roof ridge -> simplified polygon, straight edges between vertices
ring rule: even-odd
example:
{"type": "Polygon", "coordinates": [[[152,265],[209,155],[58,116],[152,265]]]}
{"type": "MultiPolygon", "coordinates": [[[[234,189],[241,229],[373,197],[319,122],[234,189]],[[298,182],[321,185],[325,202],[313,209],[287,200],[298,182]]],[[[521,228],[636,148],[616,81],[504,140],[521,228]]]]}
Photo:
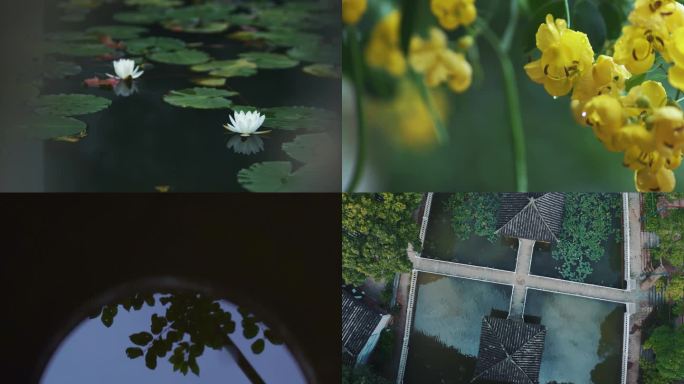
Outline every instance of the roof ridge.
{"type": "MultiPolygon", "coordinates": [[[[533,197],[530,200],[530,204],[532,204],[535,210],[539,216],[542,222],[546,228],[551,234],[555,241],[559,241],[555,234],[546,221],[540,210],[538,208],[533,197]]],[[[544,198],[548,193],[541,196],[540,199],[544,198]]]]}

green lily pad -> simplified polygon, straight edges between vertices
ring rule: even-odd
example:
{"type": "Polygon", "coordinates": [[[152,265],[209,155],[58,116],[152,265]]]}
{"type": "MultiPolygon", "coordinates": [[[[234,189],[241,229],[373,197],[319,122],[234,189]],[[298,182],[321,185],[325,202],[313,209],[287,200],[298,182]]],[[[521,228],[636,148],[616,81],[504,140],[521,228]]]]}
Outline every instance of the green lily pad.
{"type": "Polygon", "coordinates": [[[111,54],[113,54],[114,50],[102,44],[98,43],[61,42],[49,42],[44,45],[45,54],[58,54],[67,56],[88,57],[93,57],[111,54]]]}
{"type": "Polygon", "coordinates": [[[236,77],[240,76],[245,77],[253,75],[257,72],[257,65],[245,59],[240,59],[236,60],[232,60],[212,61],[204,64],[192,66],[191,70],[198,72],[202,72],[209,71],[210,76],[223,77],[227,78],[230,77],[236,77]]]}
{"type": "Polygon", "coordinates": [[[38,97],[32,104],[37,113],[61,116],[73,116],[94,113],[107,108],[111,105],[111,100],[98,96],[83,94],[59,94],[57,95],[46,95],[38,97]]]}
{"type": "Polygon", "coordinates": [[[191,65],[203,63],[208,61],[212,58],[207,53],[193,49],[181,49],[183,50],[155,52],[147,56],[149,59],[155,61],[168,64],[185,65],[191,65]]]}
{"type": "Polygon", "coordinates": [[[321,39],[319,35],[312,33],[303,32],[287,29],[289,30],[273,30],[268,32],[262,31],[241,31],[229,35],[230,38],[243,41],[262,40],[274,46],[291,47],[301,44],[305,41],[313,41],[317,42],[321,39]]]}
{"type": "Polygon", "coordinates": [[[148,31],[147,28],[137,26],[115,25],[108,26],[97,26],[89,28],[85,31],[88,34],[100,36],[108,36],[114,39],[120,40],[121,39],[129,39],[138,38],[140,34],[146,33],[148,31]]]}
{"type": "Polygon", "coordinates": [[[302,68],[302,71],[311,75],[319,77],[339,79],[341,76],[340,69],[331,65],[327,64],[312,64],[302,68]]]}
{"type": "Polygon", "coordinates": [[[29,136],[40,140],[55,139],[71,136],[82,135],[86,129],[86,124],[79,120],[73,118],[60,116],[48,115],[32,115],[24,125],[24,128],[29,136]]]}
{"type": "Polygon", "coordinates": [[[196,84],[207,87],[223,87],[226,83],[226,78],[210,77],[202,77],[200,78],[192,78],[191,81],[196,84]]]}
{"type": "Polygon", "coordinates": [[[324,133],[315,133],[311,134],[305,134],[297,136],[292,142],[283,143],[282,148],[290,157],[303,163],[312,163],[324,157],[326,153],[329,153],[333,144],[332,140],[328,134],[324,133]]]}
{"type": "Polygon", "coordinates": [[[82,70],[81,66],[72,62],[59,61],[53,60],[49,60],[44,63],[44,76],[48,78],[55,79],[59,79],[79,74],[82,70]]]}
{"type": "Polygon", "coordinates": [[[88,41],[93,42],[97,42],[97,38],[94,36],[85,34],[80,31],[62,31],[58,32],[51,32],[46,34],[45,37],[49,40],[67,42],[83,42],[88,41]]]}
{"type": "Polygon", "coordinates": [[[163,19],[163,15],[158,10],[154,9],[148,9],[144,10],[129,12],[119,12],[114,14],[113,17],[114,20],[119,22],[131,24],[153,24],[163,19]]]}
{"type": "Polygon", "coordinates": [[[248,52],[239,54],[240,58],[246,59],[255,64],[260,68],[271,69],[289,68],[298,65],[298,61],[292,59],[285,55],[272,53],[260,52],[248,52]]]}
{"type": "Polygon", "coordinates": [[[238,6],[233,4],[213,2],[208,2],[206,3],[187,6],[168,10],[165,14],[166,19],[178,22],[187,22],[198,23],[198,21],[207,22],[220,21],[224,22],[228,20],[238,6]]]}
{"type": "Polygon", "coordinates": [[[141,38],[130,40],[126,42],[126,49],[128,53],[136,55],[143,55],[158,52],[182,50],[186,47],[186,43],[183,41],[178,39],[166,37],[144,37],[146,38],[141,38]]]}
{"type": "Polygon", "coordinates": [[[230,23],[218,21],[201,23],[200,24],[193,20],[188,21],[170,20],[162,24],[163,27],[169,30],[178,32],[197,33],[205,34],[220,33],[228,29],[230,23]]]}
{"type": "Polygon", "coordinates": [[[270,162],[263,162],[254,164],[247,168],[239,171],[237,177],[239,183],[247,190],[253,192],[296,192],[306,190],[305,185],[296,172],[292,173],[292,163],[287,161],[274,161],[270,162]]]}
{"type": "MultiPolygon", "coordinates": [[[[259,109],[259,111],[265,115],[264,127],[287,130],[293,130],[304,129],[314,131],[326,130],[339,122],[335,113],[319,108],[295,106],[293,107],[272,107],[259,109]]],[[[247,111],[256,110],[256,107],[242,106],[235,106],[231,108],[235,111],[247,111]]]]}
{"type": "Polygon", "coordinates": [[[339,47],[332,44],[312,43],[307,44],[300,44],[287,51],[288,56],[298,60],[312,62],[316,63],[337,64],[339,63],[339,47]]]}
{"type": "Polygon", "coordinates": [[[237,92],[211,88],[205,88],[197,87],[178,91],[174,90],[164,96],[164,101],[175,106],[186,108],[207,109],[212,109],[227,108],[232,104],[231,100],[225,97],[237,95],[237,92]]]}

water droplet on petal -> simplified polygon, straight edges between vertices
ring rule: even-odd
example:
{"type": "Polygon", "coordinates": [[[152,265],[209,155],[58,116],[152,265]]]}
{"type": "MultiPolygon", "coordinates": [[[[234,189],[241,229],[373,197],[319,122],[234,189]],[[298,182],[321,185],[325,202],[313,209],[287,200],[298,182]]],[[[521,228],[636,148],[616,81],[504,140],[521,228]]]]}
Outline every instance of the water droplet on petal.
{"type": "Polygon", "coordinates": [[[555,101],[558,97],[557,96],[553,96],[553,98],[555,101]]]}
{"type": "Polygon", "coordinates": [[[582,117],[586,117],[587,114],[586,111],[583,111],[581,114],[582,117]]]}

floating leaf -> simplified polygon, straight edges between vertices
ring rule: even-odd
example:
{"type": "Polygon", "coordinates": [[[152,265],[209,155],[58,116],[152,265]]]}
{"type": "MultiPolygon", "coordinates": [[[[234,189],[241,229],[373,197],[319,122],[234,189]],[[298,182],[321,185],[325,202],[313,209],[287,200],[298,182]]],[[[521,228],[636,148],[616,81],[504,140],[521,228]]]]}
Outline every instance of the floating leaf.
{"type": "Polygon", "coordinates": [[[203,77],[201,78],[192,78],[191,81],[196,84],[203,86],[210,87],[222,87],[224,86],[226,82],[226,78],[210,77],[203,77]]]}
{"type": "MultiPolygon", "coordinates": [[[[306,129],[309,130],[324,130],[338,123],[335,113],[319,108],[295,106],[293,107],[277,107],[265,108],[258,110],[262,113],[265,114],[266,118],[263,125],[266,127],[288,130],[306,129]]],[[[237,106],[231,108],[237,111],[241,110],[248,111],[257,109],[253,107],[237,106]]]]}
{"type": "Polygon", "coordinates": [[[257,71],[257,65],[245,59],[237,59],[239,60],[234,60],[212,61],[205,64],[193,66],[191,70],[200,72],[205,71],[210,71],[210,76],[226,77],[224,78],[242,76],[244,77],[254,75],[257,71]]]}
{"type": "Polygon", "coordinates": [[[278,46],[289,47],[297,46],[304,41],[313,41],[318,42],[321,38],[316,34],[290,30],[275,30],[270,32],[256,31],[241,31],[229,35],[230,38],[243,41],[256,40],[262,40],[272,45],[278,46]]]}
{"type": "Polygon", "coordinates": [[[78,42],[53,42],[55,41],[47,43],[44,47],[45,53],[52,54],[58,54],[70,56],[76,56],[85,57],[90,56],[92,57],[113,54],[115,52],[112,48],[100,43],[92,43],[86,42],[82,43],[78,42]]]}
{"type": "Polygon", "coordinates": [[[198,23],[194,20],[188,21],[171,20],[163,23],[163,27],[169,30],[177,32],[198,33],[206,34],[219,33],[223,32],[228,29],[230,23],[220,21],[212,22],[198,23]]]}
{"type": "Polygon", "coordinates": [[[155,61],[168,64],[185,65],[191,65],[203,63],[208,61],[212,58],[206,53],[198,50],[190,49],[181,49],[183,50],[155,52],[149,55],[148,58],[155,61]]]}
{"type": "Polygon", "coordinates": [[[287,51],[288,56],[299,60],[317,63],[338,64],[339,62],[339,46],[336,47],[334,44],[324,44],[313,42],[315,43],[299,44],[287,51]]]}
{"type": "Polygon", "coordinates": [[[28,135],[37,139],[45,140],[50,139],[55,139],[72,136],[78,136],[84,134],[86,129],[86,124],[79,120],[73,118],[67,117],[48,115],[32,115],[24,125],[28,135]]]}
{"type": "Polygon", "coordinates": [[[110,106],[111,100],[98,96],[82,94],[61,94],[57,95],[47,95],[41,96],[31,104],[39,114],[48,114],[62,116],[73,116],[93,113],[104,109],[110,106]]]}
{"type": "Polygon", "coordinates": [[[148,32],[147,28],[136,26],[114,25],[109,25],[107,26],[97,26],[86,29],[86,33],[88,34],[100,36],[108,36],[116,40],[137,38],[139,35],[148,32]]]}
{"type": "Polygon", "coordinates": [[[58,32],[51,32],[46,34],[45,37],[49,40],[67,42],[86,42],[84,41],[96,42],[98,37],[85,34],[80,31],[60,31],[58,32]]]}
{"type": "Polygon", "coordinates": [[[298,65],[298,61],[292,59],[285,55],[272,53],[260,52],[248,52],[239,54],[240,58],[246,59],[255,64],[260,68],[271,69],[289,68],[298,65]]]}
{"type": "Polygon", "coordinates": [[[165,7],[172,7],[179,6],[183,4],[183,0],[126,0],[124,4],[131,6],[139,5],[142,6],[165,7]]]}
{"type": "Polygon", "coordinates": [[[333,145],[331,138],[326,133],[316,133],[314,134],[305,134],[297,136],[292,142],[283,143],[282,148],[290,157],[303,163],[312,163],[325,156],[333,145]]]}
{"type": "Polygon", "coordinates": [[[59,79],[75,75],[81,72],[82,68],[78,64],[71,62],[48,60],[44,65],[44,76],[48,78],[55,79],[59,79]]]}
{"type": "Polygon", "coordinates": [[[185,42],[178,39],[166,37],[146,37],[144,38],[133,39],[126,42],[126,49],[128,53],[135,55],[143,55],[157,52],[183,50],[186,46],[185,42]]]}
{"type": "Polygon", "coordinates": [[[316,178],[312,176],[317,173],[309,170],[307,165],[292,173],[292,163],[287,161],[273,161],[271,162],[263,162],[254,164],[248,168],[240,170],[237,176],[238,181],[246,190],[254,192],[298,192],[309,191],[315,186],[316,178]]]}
{"type": "Polygon", "coordinates": [[[327,64],[312,64],[302,68],[303,72],[319,77],[340,79],[341,75],[339,67],[335,67],[331,65],[327,64]]]}
{"type": "Polygon", "coordinates": [[[228,108],[232,103],[232,101],[226,98],[237,94],[237,92],[210,88],[202,88],[199,87],[195,88],[187,89],[175,91],[175,90],[164,96],[164,101],[175,106],[186,108],[207,109],[211,109],[228,108]]]}
{"type": "Polygon", "coordinates": [[[118,12],[113,15],[113,19],[118,22],[134,24],[151,24],[155,23],[159,21],[163,18],[163,14],[160,14],[158,10],[152,9],[145,10],[141,10],[136,12],[118,12]]]}

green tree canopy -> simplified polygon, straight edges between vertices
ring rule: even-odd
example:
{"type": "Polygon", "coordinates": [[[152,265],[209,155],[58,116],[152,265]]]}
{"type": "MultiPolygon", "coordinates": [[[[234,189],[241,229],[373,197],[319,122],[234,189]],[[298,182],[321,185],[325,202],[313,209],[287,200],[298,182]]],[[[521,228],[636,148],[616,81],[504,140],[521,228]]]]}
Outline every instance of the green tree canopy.
{"type": "Polygon", "coordinates": [[[680,380],[684,379],[684,327],[680,326],[679,328],[675,329],[667,325],[663,325],[656,328],[644,344],[644,348],[653,350],[656,356],[654,364],[646,364],[644,368],[644,376],[646,384],[652,384],[669,383],[676,380],[680,380]]]}
{"type": "Polygon", "coordinates": [[[383,193],[379,194],[342,194],[342,270],[343,278],[347,283],[359,285],[368,277],[377,279],[390,278],[394,273],[408,271],[411,265],[406,255],[406,248],[410,242],[416,248],[420,247],[419,226],[412,217],[412,213],[417,209],[421,201],[421,194],[413,193],[383,193]]]}
{"type": "Polygon", "coordinates": [[[498,237],[495,233],[497,216],[500,204],[499,194],[493,193],[469,193],[454,193],[446,204],[452,215],[452,227],[458,239],[463,240],[469,239],[473,234],[479,236],[484,237],[492,242],[498,237]]]}
{"type": "Polygon", "coordinates": [[[354,368],[344,365],[342,368],[342,384],[391,384],[391,382],[372,371],[366,366],[361,366],[354,368]]]}

